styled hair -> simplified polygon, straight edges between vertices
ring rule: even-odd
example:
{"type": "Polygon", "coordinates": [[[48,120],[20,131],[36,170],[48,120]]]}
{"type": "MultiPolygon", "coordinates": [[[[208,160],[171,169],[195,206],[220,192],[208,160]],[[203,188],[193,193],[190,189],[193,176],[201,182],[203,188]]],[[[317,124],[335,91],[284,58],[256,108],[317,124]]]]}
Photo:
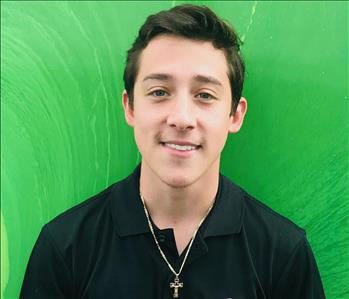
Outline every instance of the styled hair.
{"type": "Polygon", "coordinates": [[[240,46],[242,43],[235,31],[230,25],[218,17],[212,10],[205,6],[199,6],[188,4],[183,4],[161,12],[149,16],[138,32],[138,35],[133,44],[127,53],[126,64],[123,77],[125,89],[129,98],[129,105],[133,110],[134,93],[133,91],[135,82],[139,69],[139,61],[142,52],[153,38],[162,34],[168,34],[189,39],[203,41],[209,41],[217,49],[223,50],[227,61],[228,69],[228,76],[230,83],[232,94],[232,104],[231,113],[235,112],[241,97],[243,87],[245,68],[244,62],[240,54],[240,46]]]}

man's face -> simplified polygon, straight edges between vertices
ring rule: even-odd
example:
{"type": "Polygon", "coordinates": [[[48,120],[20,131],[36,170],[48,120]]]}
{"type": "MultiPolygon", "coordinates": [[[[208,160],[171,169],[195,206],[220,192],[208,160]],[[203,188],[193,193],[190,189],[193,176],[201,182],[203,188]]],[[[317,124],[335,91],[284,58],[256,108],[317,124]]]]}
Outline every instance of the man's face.
{"type": "Polygon", "coordinates": [[[127,93],[123,93],[123,103],[128,124],[134,128],[135,140],[142,157],[142,168],[146,168],[163,182],[173,187],[184,187],[192,184],[205,175],[218,174],[219,168],[220,155],[225,143],[229,132],[237,132],[241,125],[246,108],[246,103],[243,98],[240,102],[237,113],[230,115],[232,102],[227,63],[223,51],[214,48],[210,42],[197,41],[168,35],[162,35],[153,39],[143,51],[140,57],[139,69],[134,88],[134,109],[129,108],[127,93]]]}

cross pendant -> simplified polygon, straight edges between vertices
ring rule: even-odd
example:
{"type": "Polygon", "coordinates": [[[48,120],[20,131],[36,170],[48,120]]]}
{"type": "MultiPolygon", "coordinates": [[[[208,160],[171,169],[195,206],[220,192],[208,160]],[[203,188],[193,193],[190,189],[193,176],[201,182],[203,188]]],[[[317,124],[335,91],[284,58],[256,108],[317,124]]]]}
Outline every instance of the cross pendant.
{"type": "Polygon", "coordinates": [[[177,274],[174,280],[174,282],[170,283],[170,288],[174,288],[173,298],[179,298],[178,288],[179,290],[179,288],[183,288],[183,283],[181,282],[180,284],[179,279],[177,274]]]}

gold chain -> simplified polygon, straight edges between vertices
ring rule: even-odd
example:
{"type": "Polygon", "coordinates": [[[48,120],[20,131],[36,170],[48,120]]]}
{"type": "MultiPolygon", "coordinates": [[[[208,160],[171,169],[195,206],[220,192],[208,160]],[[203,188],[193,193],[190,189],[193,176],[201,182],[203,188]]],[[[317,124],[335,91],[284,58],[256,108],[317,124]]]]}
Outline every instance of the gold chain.
{"type": "Polygon", "coordinates": [[[193,234],[184,258],[178,273],[177,273],[167,259],[159,244],[154,231],[153,226],[150,220],[149,214],[147,209],[146,206],[144,198],[140,192],[140,196],[143,204],[144,210],[148,223],[150,229],[158,249],[162,257],[174,275],[178,278],[181,273],[193,243],[197,233],[201,225],[207,216],[210,212],[213,206],[214,202],[211,204],[206,213],[199,223],[193,234]]]}

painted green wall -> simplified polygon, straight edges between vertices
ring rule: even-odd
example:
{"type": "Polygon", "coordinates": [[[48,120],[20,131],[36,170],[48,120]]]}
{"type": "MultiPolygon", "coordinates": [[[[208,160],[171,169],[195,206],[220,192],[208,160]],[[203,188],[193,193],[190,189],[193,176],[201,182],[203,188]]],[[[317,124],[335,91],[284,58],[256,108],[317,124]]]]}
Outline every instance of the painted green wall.
{"type": "MultiPolygon", "coordinates": [[[[173,2],[7,2],[1,1],[1,273],[1,292],[3,298],[17,298],[29,255],[42,225],[60,212],[78,203],[128,174],[139,161],[131,130],[124,122],[121,103],[122,77],[125,53],[147,15],[172,6],[173,2]]],[[[242,132],[230,137],[222,156],[222,172],[237,182],[252,194],[306,229],[320,268],[327,297],[331,299],[349,298],[349,226],[348,159],[349,155],[348,132],[348,2],[225,2],[200,1],[195,3],[206,4],[234,25],[245,43],[242,50],[247,64],[247,74],[244,95],[249,101],[249,110],[242,132]]]]}

